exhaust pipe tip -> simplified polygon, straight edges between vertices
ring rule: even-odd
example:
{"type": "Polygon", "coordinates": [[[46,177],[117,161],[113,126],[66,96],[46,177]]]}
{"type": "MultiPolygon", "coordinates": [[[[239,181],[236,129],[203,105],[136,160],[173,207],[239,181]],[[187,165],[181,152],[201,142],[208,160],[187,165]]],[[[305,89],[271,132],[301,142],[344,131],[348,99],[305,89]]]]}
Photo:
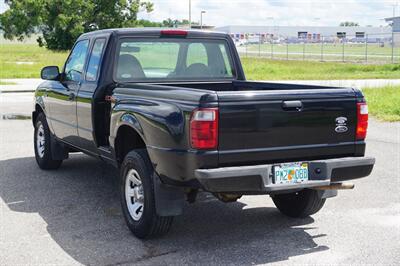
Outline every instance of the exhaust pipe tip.
{"type": "Polygon", "coordinates": [[[331,183],[330,185],[324,186],[319,186],[314,188],[314,189],[319,190],[347,190],[354,189],[355,185],[352,183],[347,182],[345,183],[331,183]]]}

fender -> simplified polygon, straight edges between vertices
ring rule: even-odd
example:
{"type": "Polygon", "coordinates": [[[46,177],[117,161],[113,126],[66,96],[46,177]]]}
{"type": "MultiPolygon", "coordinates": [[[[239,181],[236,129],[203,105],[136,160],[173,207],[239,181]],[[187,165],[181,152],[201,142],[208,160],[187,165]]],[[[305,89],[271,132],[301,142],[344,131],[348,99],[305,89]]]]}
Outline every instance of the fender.
{"type": "Polygon", "coordinates": [[[47,123],[49,127],[51,133],[54,134],[54,130],[53,129],[52,124],[49,118],[50,117],[47,108],[46,109],[45,99],[47,96],[51,83],[48,81],[46,81],[39,85],[39,86],[36,90],[34,95],[34,99],[32,117],[32,121],[34,125],[37,115],[36,105],[40,106],[46,117],[47,123]]]}
{"type": "MultiPolygon", "coordinates": [[[[184,201],[184,193],[183,189],[166,185],[162,183],[157,173],[154,171],[152,176],[154,189],[155,193],[155,203],[156,211],[159,216],[176,216],[181,215],[183,211],[184,201]]],[[[116,124],[116,128],[113,135],[113,140],[115,140],[118,131],[120,127],[125,125],[128,126],[137,132],[142,138],[145,141],[143,130],[139,122],[133,114],[129,113],[125,113],[121,115],[116,124]]]]}
{"type": "Polygon", "coordinates": [[[54,136],[50,121],[48,120],[48,116],[43,99],[43,91],[39,89],[37,89],[35,93],[34,107],[34,111],[32,113],[32,122],[35,127],[35,124],[38,113],[37,108],[37,106],[39,106],[45,115],[47,122],[49,128],[51,133],[50,136],[51,151],[53,159],[58,160],[64,160],[69,158],[69,155],[68,150],[65,145],[61,142],[56,140],[56,137],[54,136]]]}
{"type": "Polygon", "coordinates": [[[138,133],[145,143],[146,139],[142,128],[139,121],[138,120],[134,114],[127,112],[125,112],[118,118],[116,122],[112,121],[111,124],[111,128],[114,128],[114,130],[110,137],[111,139],[112,137],[112,142],[110,139],[110,143],[114,144],[115,139],[120,128],[120,127],[125,125],[130,127],[138,133]],[[116,123],[115,124],[115,125],[112,124],[116,123]]]}
{"type": "Polygon", "coordinates": [[[39,106],[41,108],[47,118],[47,111],[44,104],[43,98],[44,97],[37,92],[39,91],[36,91],[35,96],[33,107],[32,116],[32,122],[34,126],[36,119],[37,115],[38,115],[36,106],[39,106]]]}

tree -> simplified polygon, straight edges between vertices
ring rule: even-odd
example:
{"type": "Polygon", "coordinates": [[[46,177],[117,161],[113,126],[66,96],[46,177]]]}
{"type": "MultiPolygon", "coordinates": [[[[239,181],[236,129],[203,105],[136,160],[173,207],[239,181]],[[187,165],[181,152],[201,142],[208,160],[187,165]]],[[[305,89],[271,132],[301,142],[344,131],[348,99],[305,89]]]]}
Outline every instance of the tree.
{"type": "Polygon", "coordinates": [[[163,25],[162,23],[158,22],[151,22],[153,21],[146,20],[140,19],[142,20],[138,20],[137,25],[139,25],[141,27],[162,27],[163,25]]]}
{"type": "Polygon", "coordinates": [[[83,33],[98,29],[115,28],[124,27],[157,26],[149,21],[141,20],[137,20],[137,14],[141,11],[151,12],[153,9],[153,4],[149,2],[140,0],[5,0],[5,4],[9,5],[9,9],[0,15],[0,29],[4,31],[4,37],[11,40],[14,39],[22,40],[26,37],[38,32],[43,36],[38,38],[38,44],[53,50],[67,50],[71,48],[78,37],[83,33]]]}
{"type": "Polygon", "coordinates": [[[360,25],[358,24],[360,23],[347,21],[345,22],[340,23],[340,26],[345,27],[356,27],[360,25]]]}
{"type": "Polygon", "coordinates": [[[165,27],[173,27],[184,26],[189,25],[189,20],[185,19],[181,20],[173,20],[170,18],[167,19],[162,22],[162,25],[165,27]]]}

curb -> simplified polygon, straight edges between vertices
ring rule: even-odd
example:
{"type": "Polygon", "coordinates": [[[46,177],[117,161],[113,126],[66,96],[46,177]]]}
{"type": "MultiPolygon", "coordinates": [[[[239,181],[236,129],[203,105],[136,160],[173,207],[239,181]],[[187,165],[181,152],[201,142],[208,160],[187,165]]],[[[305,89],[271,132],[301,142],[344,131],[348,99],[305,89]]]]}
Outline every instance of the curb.
{"type": "Polygon", "coordinates": [[[0,94],[3,93],[33,93],[36,91],[34,90],[0,90],[0,94]]]}

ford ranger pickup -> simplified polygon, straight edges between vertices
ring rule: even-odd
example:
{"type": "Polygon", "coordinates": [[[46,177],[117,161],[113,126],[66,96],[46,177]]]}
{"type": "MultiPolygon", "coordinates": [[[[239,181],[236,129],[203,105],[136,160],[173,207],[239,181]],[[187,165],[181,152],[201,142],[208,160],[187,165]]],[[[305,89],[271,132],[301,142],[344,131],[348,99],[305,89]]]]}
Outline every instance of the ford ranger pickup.
{"type": "Polygon", "coordinates": [[[63,68],[49,66],[42,69],[41,76],[45,81],[36,89],[33,116],[35,157],[40,169],[58,169],[72,152],[81,152],[98,158],[114,166],[119,171],[122,212],[129,228],[136,237],[143,238],[165,234],[170,229],[174,216],[182,214],[185,201],[194,202],[199,191],[211,193],[222,202],[234,202],[244,195],[256,195],[269,194],[280,212],[292,218],[305,217],[316,213],[322,208],[327,198],[335,197],[339,189],[351,189],[354,185],[347,181],[369,176],[376,160],[364,156],[368,123],[368,106],[361,91],[353,88],[314,86],[247,81],[233,41],[227,34],[213,32],[172,29],[109,29],[86,33],[78,38],[63,68]]]}

